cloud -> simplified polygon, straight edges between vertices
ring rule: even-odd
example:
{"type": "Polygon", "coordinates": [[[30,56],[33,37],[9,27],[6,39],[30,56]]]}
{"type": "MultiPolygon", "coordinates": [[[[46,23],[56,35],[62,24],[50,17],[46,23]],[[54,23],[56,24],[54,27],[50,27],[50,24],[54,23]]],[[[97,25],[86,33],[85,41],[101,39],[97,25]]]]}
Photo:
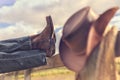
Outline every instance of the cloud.
{"type": "Polygon", "coordinates": [[[118,27],[119,31],[120,29],[120,10],[117,11],[117,12],[110,22],[110,26],[111,25],[118,27]]]}
{"type": "Polygon", "coordinates": [[[45,23],[45,16],[49,15],[53,15],[52,16],[54,20],[55,25],[63,25],[68,18],[70,16],[75,12],[81,8],[85,6],[91,6],[96,12],[100,13],[104,11],[106,9],[111,6],[116,5],[114,1],[115,0],[98,0],[100,1],[92,0],[70,0],[72,1],[66,0],[36,0],[38,1],[31,0],[27,1],[29,0],[17,0],[15,4],[13,6],[9,7],[7,7],[1,8],[0,13],[0,22],[17,23],[15,22],[24,21],[25,23],[32,24],[38,24],[38,25],[42,23],[42,24],[45,23]],[[103,6],[100,5],[105,5],[103,6]]]}
{"type": "MultiPolygon", "coordinates": [[[[38,29],[36,29],[33,27],[30,26],[32,25],[28,25],[23,22],[18,22],[20,23],[17,23],[13,25],[11,25],[6,28],[0,28],[0,40],[8,39],[13,38],[21,37],[25,36],[29,36],[31,34],[32,35],[37,33],[38,31],[38,29]]],[[[40,33],[42,31],[41,29],[40,33]]]]}
{"type": "Polygon", "coordinates": [[[111,22],[115,22],[119,21],[120,23],[120,10],[118,10],[115,15],[112,19],[111,22]]]}
{"type": "Polygon", "coordinates": [[[116,4],[120,7],[120,0],[115,0],[116,4]]]}
{"type": "Polygon", "coordinates": [[[91,6],[93,10],[94,10],[99,14],[106,10],[107,9],[117,4],[116,3],[114,0],[69,0],[71,1],[67,0],[35,0],[37,1],[31,0],[16,0],[16,3],[15,1],[14,5],[8,7],[4,7],[0,8],[0,22],[4,23],[13,24],[21,24],[21,22],[25,22],[24,23],[23,25],[27,27],[26,24],[27,25],[31,25],[27,29],[32,28],[36,29],[41,30],[45,27],[46,23],[45,18],[47,15],[51,15],[53,19],[54,25],[57,26],[57,25],[59,26],[64,25],[64,24],[69,17],[74,13],[80,9],[86,6],[91,6]],[[26,25],[24,25],[25,23],[26,25]]]}
{"type": "Polygon", "coordinates": [[[118,0],[89,0],[88,3],[91,7],[93,9],[95,9],[93,10],[100,14],[104,12],[106,10],[110,8],[116,6],[120,6],[116,4],[117,2],[116,1],[118,0]]]}
{"type": "Polygon", "coordinates": [[[55,29],[56,39],[57,37],[56,43],[55,47],[56,45],[56,54],[60,53],[59,52],[59,45],[61,38],[62,34],[63,26],[59,26],[59,27],[55,29]]]}

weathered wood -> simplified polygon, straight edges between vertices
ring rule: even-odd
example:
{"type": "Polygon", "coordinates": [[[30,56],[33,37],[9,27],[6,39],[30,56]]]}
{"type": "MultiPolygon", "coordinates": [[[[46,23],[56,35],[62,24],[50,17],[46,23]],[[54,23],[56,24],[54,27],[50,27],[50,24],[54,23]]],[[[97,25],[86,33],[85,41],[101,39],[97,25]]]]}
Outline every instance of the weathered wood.
{"type": "Polygon", "coordinates": [[[31,80],[31,69],[28,69],[24,71],[24,80],[31,80]]]}
{"type": "Polygon", "coordinates": [[[12,77],[13,73],[7,74],[9,73],[5,74],[5,78],[3,79],[8,80],[12,80],[12,77]]]}
{"type": "Polygon", "coordinates": [[[5,80],[5,75],[3,74],[0,75],[0,80],[5,80]]]}
{"type": "Polygon", "coordinates": [[[115,54],[114,50],[116,38],[117,33],[116,29],[112,29],[103,39],[99,45],[94,49],[92,53],[89,57],[85,66],[82,71],[81,70],[78,74],[77,72],[76,80],[116,80],[115,71],[114,54],[115,56],[114,52],[115,54]]]}
{"type": "Polygon", "coordinates": [[[19,71],[15,71],[17,72],[14,72],[14,80],[18,80],[18,77],[19,71]]]}
{"type": "MultiPolygon", "coordinates": [[[[42,66],[38,68],[33,69],[33,71],[38,70],[48,69],[52,68],[61,67],[63,66],[63,64],[61,60],[59,55],[56,55],[50,58],[47,58],[47,65],[43,66],[42,66]]],[[[29,70],[25,70],[24,76],[25,74],[24,79],[25,80],[31,80],[31,69],[27,69],[29,70]]]]}
{"type": "MultiPolygon", "coordinates": [[[[38,68],[33,69],[33,71],[38,70],[48,69],[52,68],[61,67],[63,66],[63,64],[61,60],[59,55],[56,55],[50,58],[47,58],[47,65],[43,66],[42,66],[38,68]]],[[[25,70],[24,76],[25,74],[24,79],[25,80],[31,80],[31,69],[27,69],[29,70],[25,70]]]]}
{"type": "Polygon", "coordinates": [[[49,64],[49,60],[48,59],[48,63],[49,65],[47,66],[52,65],[52,68],[64,66],[61,60],[59,55],[54,55],[56,56],[51,57],[52,64],[49,64]]]}
{"type": "MultiPolygon", "coordinates": [[[[61,67],[64,66],[60,58],[59,54],[52,57],[51,58],[47,58],[47,65],[44,66],[41,66],[36,68],[28,69],[24,71],[24,80],[31,80],[31,70],[33,70],[33,72],[37,70],[51,69],[51,68],[61,67]]],[[[5,78],[8,78],[10,75],[14,75],[14,80],[18,80],[18,76],[19,74],[23,74],[23,71],[17,71],[12,73],[12,72],[7,73],[7,75],[6,74],[2,74],[0,75],[0,80],[5,80],[5,78]],[[14,73],[14,74],[13,74],[14,73]]]]}
{"type": "MultiPolygon", "coordinates": [[[[47,58],[47,65],[39,67],[40,70],[53,68],[60,67],[64,66],[60,58],[59,54],[56,55],[50,58],[47,58]]],[[[34,68],[37,69],[39,68],[34,68]]]]}

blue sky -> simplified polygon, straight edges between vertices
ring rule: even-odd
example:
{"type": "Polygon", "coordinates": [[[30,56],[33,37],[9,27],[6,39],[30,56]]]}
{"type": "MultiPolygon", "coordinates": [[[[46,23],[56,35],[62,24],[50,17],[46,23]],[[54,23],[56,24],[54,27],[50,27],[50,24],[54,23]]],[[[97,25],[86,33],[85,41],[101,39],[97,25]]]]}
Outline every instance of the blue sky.
{"type": "Polygon", "coordinates": [[[14,24],[4,23],[0,23],[0,28],[6,28],[14,24]]]}
{"type": "Polygon", "coordinates": [[[10,6],[14,5],[15,1],[16,0],[0,0],[0,7],[6,6],[10,6]]]}
{"type": "MultiPolygon", "coordinates": [[[[0,8],[4,7],[8,6],[6,7],[13,6],[15,2],[15,1],[16,0],[0,0],[0,8]]],[[[0,28],[5,28],[12,25],[12,24],[7,23],[3,22],[5,23],[1,22],[0,23],[0,28]]]]}
{"type": "MultiPolygon", "coordinates": [[[[85,6],[90,6],[96,13],[100,14],[102,13],[109,8],[115,6],[119,6],[120,4],[120,0],[35,0],[37,1],[33,0],[0,0],[0,35],[1,36],[0,39],[5,39],[13,37],[19,37],[25,35],[29,35],[34,34],[40,31],[45,27],[46,23],[45,18],[47,15],[51,15],[53,19],[54,24],[56,27],[54,28],[58,28],[59,26],[63,26],[66,20],[74,13],[80,9],[85,6]],[[3,35],[6,34],[7,31],[8,32],[6,36],[3,35]],[[14,33],[18,32],[17,33],[17,34],[14,33]]],[[[116,17],[110,22],[113,23],[113,21],[115,25],[119,25],[119,16],[120,12],[116,14],[116,17]]]]}

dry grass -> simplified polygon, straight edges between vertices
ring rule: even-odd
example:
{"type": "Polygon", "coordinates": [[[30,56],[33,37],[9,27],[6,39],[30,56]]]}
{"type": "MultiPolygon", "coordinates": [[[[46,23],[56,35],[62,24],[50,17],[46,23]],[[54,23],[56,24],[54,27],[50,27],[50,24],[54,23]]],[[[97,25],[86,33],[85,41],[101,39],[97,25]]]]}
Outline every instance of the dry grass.
{"type": "MultiPolygon", "coordinates": [[[[49,69],[45,70],[39,70],[35,72],[32,72],[31,76],[31,80],[75,80],[75,73],[71,71],[70,71],[64,67],[60,67],[60,68],[49,69]]],[[[117,80],[120,80],[120,58],[116,58],[115,60],[116,64],[116,74],[117,80]]],[[[24,75],[22,74],[18,76],[19,79],[17,80],[24,80],[24,75]]],[[[11,80],[14,80],[14,78],[12,75],[13,79],[11,80]]],[[[9,80],[9,76],[8,79],[4,79],[7,80],[9,80]]]]}
{"type": "Polygon", "coordinates": [[[120,58],[116,58],[115,60],[116,64],[116,76],[117,80],[120,80],[120,58]]]}
{"type": "Polygon", "coordinates": [[[67,69],[63,67],[62,68],[58,68],[45,70],[41,71],[34,72],[31,74],[32,78],[32,80],[74,80],[75,76],[74,77],[75,74],[67,69]]]}
{"type": "MultiPolygon", "coordinates": [[[[64,67],[60,67],[60,68],[49,69],[45,70],[41,70],[34,72],[32,72],[31,76],[31,80],[74,80],[75,78],[75,73],[71,71],[70,71],[64,67]]],[[[24,80],[24,75],[22,74],[18,76],[18,80],[24,80]]],[[[13,79],[11,80],[14,80],[14,78],[12,75],[13,79]]],[[[9,76],[8,79],[9,80],[9,76]]],[[[5,80],[7,80],[6,78],[5,80]]]]}

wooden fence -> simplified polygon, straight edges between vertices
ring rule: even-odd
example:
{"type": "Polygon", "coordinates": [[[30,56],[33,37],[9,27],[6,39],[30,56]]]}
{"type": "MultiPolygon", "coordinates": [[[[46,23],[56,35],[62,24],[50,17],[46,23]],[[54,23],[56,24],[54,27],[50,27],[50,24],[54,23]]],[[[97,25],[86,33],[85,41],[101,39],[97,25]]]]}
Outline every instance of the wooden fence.
{"type": "MultiPolygon", "coordinates": [[[[50,69],[59,67],[63,67],[64,66],[60,59],[59,55],[56,55],[51,58],[48,58],[47,61],[49,63],[45,66],[35,68],[31,69],[29,69],[22,71],[24,70],[20,71],[10,72],[8,73],[0,74],[0,80],[19,80],[18,75],[20,74],[24,74],[24,80],[31,80],[31,75],[32,71],[42,70],[46,69],[50,69]]],[[[76,77],[76,79],[75,80],[79,80],[80,79],[80,80],[83,80],[81,79],[80,78],[78,79],[79,78],[77,77],[81,77],[77,75],[79,75],[79,73],[76,73],[76,75],[72,75],[76,77]]],[[[91,74],[93,74],[91,73],[95,70],[91,71],[87,73],[87,78],[89,73],[89,76],[91,74]]],[[[120,80],[120,79],[120,75],[118,75],[119,78],[117,79],[114,80],[120,80]]],[[[119,60],[118,58],[117,63],[120,63],[120,59],[119,60]]],[[[85,76],[86,78],[86,75],[82,75],[85,76]]],[[[90,68],[89,70],[91,70],[90,68]]]]}
{"type": "MultiPolygon", "coordinates": [[[[24,73],[24,80],[31,80],[31,73],[33,69],[27,69],[29,70],[20,71],[12,72],[1,74],[0,75],[0,80],[11,80],[18,80],[18,75],[22,73],[24,73]],[[9,76],[12,75],[13,76],[14,74],[14,78],[14,79],[13,78],[13,77],[9,76]]],[[[48,64],[44,66],[36,68],[34,68],[34,72],[36,70],[41,70],[55,68],[64,66],[63,65],[63,64],[60,59],[59,55],[56,55],[52,57],[47,59],[47,62],[48,64]]]]}

